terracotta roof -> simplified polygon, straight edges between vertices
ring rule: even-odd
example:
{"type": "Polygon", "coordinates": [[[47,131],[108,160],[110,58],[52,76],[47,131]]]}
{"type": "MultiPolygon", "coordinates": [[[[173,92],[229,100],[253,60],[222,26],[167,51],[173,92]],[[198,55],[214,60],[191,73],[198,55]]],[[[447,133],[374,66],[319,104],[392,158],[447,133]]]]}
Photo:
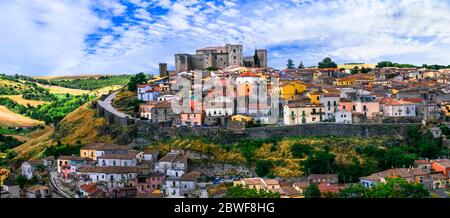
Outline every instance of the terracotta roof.
{"type": "Polygon", "coordinates": [[[428,174],[423,170],[419,168],[394,168],[392,169],[391,169],[372,174],[372,175],[364,177],[359,178],[363,180],[376,181],[380,181],[381,178],[393,178],[397,177],[404,178],[411,178],[415,176],[426,175],[428,174]]]}
{"type": "Polygon", "coordinates": [[[444,167],[449,168],[450,166],[450,159],[436,159],[438,160],[434,160],[432,161],[444,167]]]}
{"type": "Polygon", "coordinates": [[[402,105],[409,105],[413,104],[412,102],[404,101],[405,100],[400,100],[392,98],[383,98],[380,102],[380,104],[391,105],[395,106],[402,105]]]}
{"type": "Polygon", "coordinates": [[[279,184],[278,180],[274,179],[263,179],[264,183],[267,185],[279,185],[279,184]]]}
{"type": "Polygon", "coordinates": [[[78,156],[60,156],[59,155],[58,160],[69,160],[80,161],[84,161],[82,160],[86,161],[91,160],[90,158],[86,158],[78,156]]]}
{"type": "Polygon", "coordinates": [[[176,161],[181,162],[186,164],[187,162],[187,156],[177,153],[169,153],[159,160],[161,162],[178,162],[176,161]]]}
{"type": "Polygon", "coordinates": [[[200,172],[194,171],[192,172],[191,172],[184,174],[181,176],[180,180],[185,181],[196,181],[197,179],[201,174],[200,172]]]}
{"type": "Polygon", "coordinates": [[[80,167],[78,170],[78,172],[83,173],[105,173],[110,174],[115,173],[119,174],[132,173],[139,173],[141,168],[140,167],[122,166],[115,166],[99,167],[95,166],[93,167],[87,166],[89,167],[80,167]]]}
{"type": "Polygon", "coordinates": [[[91,194],[97,190],[97,184],[95,183],[91,183],[87,184],[81,185],[79,189],[90,194],[91,194]]]}
{"type": "Polygon", "coordinates": [[[261,183],[261,178],[244,178],[242,179],[245,184],[248,185],[260,185],[261,183]]]}
{"type": "Polygon", "coordinates": [[[319,189],[321,193],[332,192],[330,193],[335,193],[339,192],[342,188],[342,187],[336,184],[320,183],[318,186],[319,189]]]}
{"type": "Polygon", "coordinates": [[[136,157],[140,152],[141,151],[131,150],[124,154],[106,154],[102,156],[98,157],[98,159],[121,159],[126,160],[135,159],[136,157]]]}
{"type": "Polygon", "coordinates": [[[95,143],[93,144],[92,144],[85,146],[80,149],[85,150],[129,150],[130,148],[129,146],[125,145],[108,144],[106,143],[95,143]]]}
{"type": "Polygon", "coordinates": [[[161,101],[153,107],[157,108],[171,108],[171,102],[167,101],[161,101]]]}
{"type": "Polygon", "coordinates": [[[418,164],[430,164],[431,162],[427,160],[419,159],[421,160],[415,160],[414,162],[418,164]]]}
{"type": "Polygon", "coordinates": [[[40,185],[34,185],[32,186],[27,188],[26,190],[30,192],[34,192],[42,190],[46,190],[50,189],[46,186],[40,185]]]}
{"type": "Polygon", "coordinates": [[[251,72],[250,72],[245,72],[241,74],[240,73],[239,77],[261,77],[256,74],[251,72]]]}
{"type": "Polygon", "coordinates": [[[317,180],[321,179],[320,180],[324,179],[329,180],[336,180],[337,182],[338,178],[337,174],[310,174],[308,178],[308,180],[317,180]]]}
{"type": "Polygon", "coordinates": [[[424,101],[424,99],[420,98],[403,98],[405,99],[401,99],[408,102],[416,103],[420,103],[424,101]]]}

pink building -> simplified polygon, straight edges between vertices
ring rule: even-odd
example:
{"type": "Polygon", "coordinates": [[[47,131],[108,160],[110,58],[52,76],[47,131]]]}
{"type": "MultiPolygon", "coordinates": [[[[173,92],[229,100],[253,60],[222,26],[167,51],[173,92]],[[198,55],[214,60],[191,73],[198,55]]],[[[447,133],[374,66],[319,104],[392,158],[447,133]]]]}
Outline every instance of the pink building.
{"type": "Polygon", "coordinates": [[[163,173],[151,173],[147,175],[138,175],[138,182],[136,186],[138,193],[150,193],[154,191],[154,190],[161,189],[162,184],[165,178],[165,174],[163,173]]]}
{"type": "Polygon", "coordinates": [[[184,125],[192,127],[195,126],[201,126],[203,123],[203,113],[181,113],[180,116],[181,125],[184,125]]]}
{"type": "Polygon", "coordinates": [[[362,101],[351,101],[347,99],[341,99],[339,103],[339,111],[346,111],[354,113],[359,113],[363,114],[365,118],[372,118],[377,114],[380,112],[380,103],[376,101],[370,101],[366,102],[362,101]]]}

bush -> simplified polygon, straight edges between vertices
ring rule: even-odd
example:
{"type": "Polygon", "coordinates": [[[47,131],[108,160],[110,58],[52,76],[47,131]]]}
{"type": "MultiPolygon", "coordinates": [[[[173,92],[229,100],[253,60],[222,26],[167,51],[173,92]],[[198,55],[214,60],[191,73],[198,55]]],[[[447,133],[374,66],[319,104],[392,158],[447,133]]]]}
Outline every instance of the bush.
{"type": "Polygon", "coordinates": [[[272,169],[273,165],[271,161],[267,160],[258,160],[256,163],[255,169],[255,173],[259,176],[261,177],[265,177],[272,169]]]}

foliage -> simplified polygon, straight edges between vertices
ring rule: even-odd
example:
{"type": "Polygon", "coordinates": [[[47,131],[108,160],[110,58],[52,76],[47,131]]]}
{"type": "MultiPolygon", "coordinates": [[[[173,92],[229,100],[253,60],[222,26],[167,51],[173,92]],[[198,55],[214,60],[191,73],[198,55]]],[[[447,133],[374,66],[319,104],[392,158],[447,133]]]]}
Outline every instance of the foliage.
{"type": "Polygon", "coordinates": [[[321,197],[321,193],[317,185],[316,184],[312,184],[310,185],[309,185],[307,189],[306,189],[304,194],[305,198],[319,198],[321,197]]]}
{"type": "Polygon", "coordinates": [[[147,75],[141,72],[130,78],[130,80],[127,85],[128,89],[128,90],[133,92],[137,90],[137,87],[138,85],[147,83],[149,78],[148,77],[147,75]]]}
{"type": "Polygon", "coordinates": [[[5,106],[12,111],[16,113],[24,115],[38,120],[42,120],[47,123],[51,123],[56,124],[61,120],[68,114],[85,103],[93,99],[93,96],[88,95],[84,94],[85,95],[75,96],[67,94],[65,95],[60,95],[53,101],[49,104],[39,105],[37,107],[33,107],[29,105],[25,106],[19,104],[12,100],[8,98],[0,98],[0,104],[5,106]]]}
{"type": "Polygon", "coordinates": [[[295,67],[294,63],[292,59],[288,59],[287,64],[287,69],[294,69],[295,67]]]}
{"type": "Polygon", "coordinates": [[[379,62],[376,67],[379,68],[389,67],[406,68],[416,68],[416,66],[411,64],[404,64],[394,63],[390,61],[381,61],[383,62],[379,62]]]}
{"type": "Polygon", "coordinates": [[[274,193],[269,191],[261,190],[257,191],[256,189],[252,189],[244,188],[243,186],[239,185],[237,186],[231,186],[227,188],[227,192],[225,194],[225,198],[280,198],[280,194],[278,193],[274,193]]]}
{"type": "Polygon", "coordinates": [[[323,61],[318,63],[318,68],[337,68],[337,64],[330,59],[332,58],[327,57],[323,59],[323,61]]]}
{"type": "Polygon", "coordinates": [[[1,77],[9,80],[16,81],[23,80],[34,83],[38,83],[46,85],[66,87],[67,88],[89,90],[93,90],[109,86],[116,85],[126,85],[129,81],[132,76],[130,75],[114,75],[94,76],[85,78],[65,79],[44,79],[20,75],[13,76],[3,75],[0,74],[1,77]]]}
{"type": "Polygon", "coordinates": [[[386,183],[380,183],[375,186],[370,188],[366,188],[361,185],[354,185],[344,189],[340,191],[339,196],[345,198],[420,198],[429,197],[430,195],[429,191],[424,188],[422,184],[418,183],[411,183],[403,179],[399,178],[386,178],[386,183]]]}
{"type": "Polygon", "coordinates": [[[450,137],[450,128],[445,125],[441,125],[440,127],[442,131],[442,134],[448,137],[449,135],[450,137]]]}
{"type": "Polygon", "coordinates": [[[271,169],[273,166],[272,162],[268,160],[258,160],[257,162],[256,160],[255,173],[260,177],[264,177],[268,175],[271,170],[271,169]]]}
{"type": "Polygon", "coordinates": [[[305,68],[303,62],[301,61],[298,67],[298,69],[304,69],[305,68]]]}
{"type": "Polygon", "coordinates": [[[218,70],[216,67],[212,66],[209,67],[205,69],[208,71],[214,71],[218,70]]]}
{"type": "Polygon", "coordinates": [[[336,156],[328,151],[315,151],[304,161],[302,161],[303,165],[303,171],[308,173],[306,174],[323,174],[332,173],[334,172],[336,168],[335,159],[336,156]]]}
{"type": "Polygon", "coordinates": [[[4,152],[8,150],[18,146],[19,145],[24,143],[11,136],[6,136],[2,134],[0,134],[0,152],[4,152]]]}
{"type": "Polygon", "coordinates": [[[60,144],[52,146],[48,148],[44,151],[44,156],[53,156],[56,158],[62,155],[74,155],[79,154],[80,150],[80,148],[84,145],[82,145],[79,143],[75,145],[64,145],[60,144]]]}
{"type": "Polygon", "coordinates": [[[368,190],[367,188],[360,184],[353,184],[348,187],[341,190],[340,189],[339,196],[339,197],[344,198],[363,198],[367,196],[368,190]]]}
{"type": "Polygon", "coordinates": [[[38,178],[35,176],[34,175],[31,179],[27,179],[25,176],[21,175],[19,175],[14,178],[13,176],[8,177],[5,181],[5,184],[10,185],[18,185],[22,188],[23,188],[34,185],[38,184],[38,178]]]}
{"type": "Polygon", "coordinates": [[[303,158],[311,154],[312,150],[312,147],[309,145],[303,144],[299,144],[297,143],[292,145],[290,150],[292,154],[293,157],[298,158],[303,158]]]}
{"type": "Polygon", "coordinates": [[[19,92],[12,87],[5,87],[1,86],[0,89],[0,95],[17,95],[21,93],[19,92]]]}
{"type": "Polygon", "coordinates": [[[255,48],[255,52],[253,57],[254,61],[254,66],[257,67],[261,67],[260,59],[259,58],[257,54],[257,50],[255,48]]]}

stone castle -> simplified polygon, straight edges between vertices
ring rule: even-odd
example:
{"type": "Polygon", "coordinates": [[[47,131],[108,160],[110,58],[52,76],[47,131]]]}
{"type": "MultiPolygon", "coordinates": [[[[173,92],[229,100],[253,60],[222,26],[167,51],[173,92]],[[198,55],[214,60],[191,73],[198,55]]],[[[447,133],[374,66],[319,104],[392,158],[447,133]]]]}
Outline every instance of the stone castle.
{"type": "MultiPolygon", "coordinates": [[[[176,72],[188,71],[193,70],[202,70],[207,68],[212,67],[219,69],[223,69],[232,66],[237,66],[256,67],[254,61],[254,56],[243,57],[243,45],[237,45],[227,44],[224,46],[212,47],[208,47],[196,50],[196,54],[175,54],[175,64],[176,72]]],[[[260,62],[259,67],[263,68],[267,67],[267,50],[263,49],[258,49],[260,50],[256,50],[256,54],[260,62]]]]}

